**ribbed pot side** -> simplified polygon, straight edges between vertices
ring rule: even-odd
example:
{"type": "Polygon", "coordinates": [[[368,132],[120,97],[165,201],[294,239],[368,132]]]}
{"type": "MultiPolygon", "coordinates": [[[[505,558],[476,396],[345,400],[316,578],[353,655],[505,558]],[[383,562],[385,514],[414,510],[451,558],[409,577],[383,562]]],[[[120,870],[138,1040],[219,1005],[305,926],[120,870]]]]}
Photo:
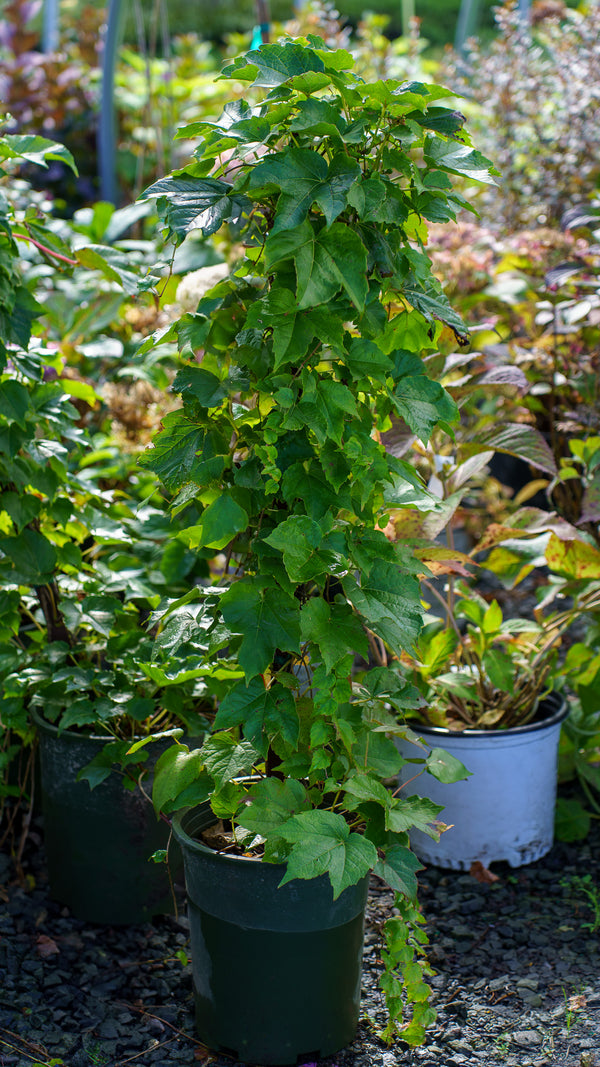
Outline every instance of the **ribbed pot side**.
{"type": "MultiPolygon", "coordinates": [[[[450,826],[437,843],[422,831],[411,832],[411,845],[420,859],[427,863],[444,868],[468,870],[475,861],[487,866],[494,861],[506,861],[511,867],[518,867],[541,858],[552,848],[554,834],[554,815],[556,798],[558,749],[560,729],[568,709],[561,695],[551,694],[541,706],[547,712],[544,719],[526,726],[503,730],[469,730],[455,732],[439,727],[414,726],[413,730],[430,746],[442,748],[462,762],[472,774],[467,780],[449,784],[441,783],[427,773],[406,785],[405,795],[419,794],[445,807],[438,819],[450,826]]],[[[412,744],[401,740],[399,747],[405,758],[414,758],[423,753],[412,744]]],[[[400,773],[400,786],[414,776],[415,764],[408,764],[400,773]]]]}
{"type": "Polygon", "coordinates": [[[149,858],[155,851],[168,848],[169,826],[157,820],[151,805],[138,788],[130,790],[123,787],[121,775],[114,773],[92,790],[87,781],[77,781],[77,774],[103,747],[106,739],[82,735],[70,730],[60,731],[34,714],[39,737],[43,822],[50,891],[53,898],[66,905],[76,917],[87,921],[115,925],[146,922],[155,915],[173,912],[173,903],[166,864],[152,862],[149,858]]]}
{"type": "Polygon", "coordinates": [[[278,889],[285,867],[251,859],[216,853],[201,843],[197,837],[215,819],[206,804],[174,818],[173,830],[183,852],[190,924],[196,1020],[199,1037],[209,1047],[229,1054],[239,1061],[264,1064],[291,1064],[314,1061],[331,1054],[350,1043],[355,1035],[359,1013],[364,920],[369,877],[344,891],[334,902],[329,879],[295,880],[278,889]]]}

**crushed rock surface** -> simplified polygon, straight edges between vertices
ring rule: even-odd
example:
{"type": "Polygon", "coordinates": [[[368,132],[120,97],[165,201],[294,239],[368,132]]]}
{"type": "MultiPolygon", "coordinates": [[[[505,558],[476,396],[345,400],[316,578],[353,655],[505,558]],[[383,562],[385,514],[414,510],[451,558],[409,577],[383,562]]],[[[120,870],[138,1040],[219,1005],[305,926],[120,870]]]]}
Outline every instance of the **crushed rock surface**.
{"type": "MultiPolygon", "coordinates": [[[[393,904],[389,892],[373,881],[366,926],[361,1020],[354,1044],[312,1067],[588,1067],[600,1067],[600,929],[592,929],[600,919],[576,880],[587,875],[600,899],[600,827],[595,825],[586,843],[556,844],[547,857],[516,871],[503,864],[494,865],[495,883],[480,882],[468,874],[430,868],[420,876],[421,896],[430,940],[429,957],[436,973],[431,981],[437,1017],[423,1046],[411,1051],[399,1040],[389,1048],[376,1037],[386,1018],[376,979],[380,968],[378,931],[393,904]]],[[[194,1033],[188,920],[166,916],[139,927],[113,928],[83,923],[49,898],[40,836],[32,833],[19,879],[8,856],[0,854],[0,1067],[30,1067],[60,1059],[68,1067],[174,1067],[178,1064],[232,1067],[233,1060],[208,1053],[194,1033]]]]}

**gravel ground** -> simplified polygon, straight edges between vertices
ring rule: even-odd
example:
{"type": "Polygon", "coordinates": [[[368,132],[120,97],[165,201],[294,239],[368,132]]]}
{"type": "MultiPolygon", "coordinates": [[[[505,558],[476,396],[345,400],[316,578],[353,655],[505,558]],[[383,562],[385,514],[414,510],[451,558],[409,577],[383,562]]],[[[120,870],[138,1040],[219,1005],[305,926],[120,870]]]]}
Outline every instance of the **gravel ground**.
{"type": "MultiPolygon", "coordinates": [[[[321,1067],[456,1067],[479,1064],[488,1067],[600,1067],[600,940],[593,927],[596,915],[578,879],[590,875],[588,886],[600,896],[600,827],[595,826],[587,842],[576,845],[557,844],[546,858],[516,871],[500,863],[493,868],[499,879],[492,884],[480,883],[469,875],[430,868],[421,877],[421,896],[428,921],[431,960],[437,973],[432,983],[438,1018],[423,1048],[410,1051],[400,1042],[387,1049],[375,1034],[384,1017],[376,985],[378,966],[378,927],[391,907],[388,893],[373,885],[365,937],[362,1019],[355,1042],[321,1067]]],[[[27,1067],[59,1061],[71,1067],[175,1067],[180,1063],[232,1067],[232,1061],[209,1055],[194,1035],[187,921],[166,917],[147,925],[123,929],[94,926],[77,920],[48,897],[41,840],[34,832],[28,844],[20,883],[7,856],[0,855],[0,1067],[27,1067]]]]}

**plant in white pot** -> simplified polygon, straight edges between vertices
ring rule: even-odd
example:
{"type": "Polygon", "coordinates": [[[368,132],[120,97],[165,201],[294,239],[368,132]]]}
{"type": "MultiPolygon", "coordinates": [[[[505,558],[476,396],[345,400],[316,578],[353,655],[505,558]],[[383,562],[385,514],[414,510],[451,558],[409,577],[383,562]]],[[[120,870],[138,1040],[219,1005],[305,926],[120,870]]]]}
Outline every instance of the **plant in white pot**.
{"type": "MultiPolygon", "coordinates": [[[[418,502],[425,493],[413,467],[387,454],[377,438],[395,412],[423,439],[456,417],[455,404],[428,374],[420,354],[434,347],[443,322],[462,337],[464,328],[433,277],[424,247],[427,219],[450,219],[464,198],[452,191],[449,173],[487,178],[487,162],[468,145],[461,114],[438,105],[447,93],[439,87],[389,81],[366,84],[352,72],[352,57],[312,39],[264,46],[226,69],[238,95],[218,121],[196,123],[180,132],[200,139],[194,162],[147,190],[176,244],[194,227],[208,236],[226,226],[239,251],[228,276],[154,343],[175,338],[190,360],[173,383],[184,405],[166,418],[145,459],[174,494],[174,512],[191,500],[202,510],[198,521],[175,536],[203,556],[221,555],[216,584],[197,586],[160,616],[174,653],[178,629],[195,644],[206,671],[224,690],[211,736],[196,754],[177,744],[158,763],[153,796],[158,811],[201,806],[175,818],[175,833],[184,847],[190,908],[198,1030],[204,1041],[246,1060],[280,1064],[325,1055],[352,1040],[358,1017],[363,914],[369,873],[373,870],[395,890],[399,914],[387,923],[383,983],[391,1018],[385,1033],[417,1044],[432,1016],[420,962],[424,947],[416,901],[418,861],[409,849],[408,830],[419,824],[437,837],[435,804],[393,794],[384,784],[403,762],[387,731],[396,721],[387,708],[391,688],[400,706],[411,706],[418,695],[391,672],[372,672],[359,693],[351,681],[355,653],[365,653],[374,633],[396,651],[412,647],[422,625],[417,563],[407,546],[387,541],[385,494],[394,488],[418,502]],[[412,1004],[412,1020],[402,1024],[403,998],[412,1004]]],[[[445,779],[460,775],[461,767],[437,753],[427,768],[445,779]]]]}
{"type": "MultiPolygon", "coordinates": [[[[441,817],[451,828],[436,845],[417,832],[410,837],[417,854],[427,862],[457,869],[469,869],[473,863],[489,864],[502,859],[516,867],[544,856],[553,845],[559,735],[569,708],[561,690],[571,671],[559,651],[562,639],[574,621],[600,604],[598,588],[570,585],[573,600],[561,610],[536,610],[533,618],[504,618],[498,600],[487,601],[476,588],[450,578],[445,599],[425,581],[434,595],[431,603],[444,604],[445,616],[431,619],[420,634],[415,654],[403,653],[401,671],[423,694],[422,708],[408,714],[415,736],[399,743],[404,757],[422,759],[424,746],[439,745],[466,765],[472,776],[452,787],[430,781],[423,787],[430,798],[445,807],[441,817]]],[[[405,766],[399,775],[404,791],[418,790],[422,780],[405,766]]]]}

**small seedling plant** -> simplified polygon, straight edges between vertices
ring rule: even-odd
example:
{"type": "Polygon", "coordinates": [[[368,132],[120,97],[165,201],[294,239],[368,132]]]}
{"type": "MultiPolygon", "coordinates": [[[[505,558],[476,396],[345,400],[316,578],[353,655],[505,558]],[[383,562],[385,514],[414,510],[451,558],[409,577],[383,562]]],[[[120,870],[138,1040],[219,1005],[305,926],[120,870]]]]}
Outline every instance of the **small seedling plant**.
{"type": "MultiPolygon", "coordinates": [[[[285,864],[282,882],[328,875],[335,897],[372,870],[394,889],[399,912],[386,931],[383,984],[391,1019],[384,1036],[419,1043],[434,1015],[427,1003],[425,937],[416,906],[418,860],[410,850],[408,832],[415,825],[436,837],[439,808],[426,799],[394,795],[384,784],[404,763],[388,731],[399,728],[387,707],[392,692],[396,707],[409,708],[419,696],[407,682],[384,669],[369,672],[360,687],[352,684],[354,654],[367,655],[373,633],[397,654],[413,645],[421,628],[419,563],[406,543],[391,544],[383,532],[390,503],[426,494],[413,466],[386,453],[379,439],[393,415],[404,419],[413,434],[426,442],[436,426],[449,430],[458,410],[441,385],[430,377],[422,355],[434,349],[443,324],[462,341],[465,329],[433,276],[425,249],[427,221],[451,220],[465,200],[452,189],[450,174],[490,180],[487,161],[471,147],[458,112],[439,105],[449,94],[438,86],[392,81],[366,83],[352,72],[352,57],[313,37],[264,46],[226,68],[235,97],[217,122],[197,121],[179,134],[200,140],[191,164],[147,190],[175,247],[194,229],[207,238],[221,230],[234,244],[228,277],[148,346],[175,340],[188,361],[173,382],[183,407],[167,416],[144,460],[172,492],[174,514],[194,500],[200,519],[176,535],[188,548],[217,561],[218,578],[157,611],[157,650],[194,645],[197,669],[218,680],[223,694],[210,737],[196,753],[176,744],[159,760],[154,789],[155,808],[167,811],[209,799],[215,816],[227,821],[239,847],[260,847],[264,861],[285,864]],[[401,1024],[405,998],[412,1002],[412,1019],[401,1024]]],[[[429,759],[432,772],[449,780],[464,772],[435,753],[429,759]]]]}
{"type": "Polygon", "coordinates": [[[592,920],[587,922],[581,923],[581,928],[587,930],[591,933],[596,933],[600,928],[600,887],[594,880],[590,874],[567,877],[562,879],[560,884],[574,895],[577,893],[581,894],[586,899],[587,905],[592,910],[592,920]]]}

